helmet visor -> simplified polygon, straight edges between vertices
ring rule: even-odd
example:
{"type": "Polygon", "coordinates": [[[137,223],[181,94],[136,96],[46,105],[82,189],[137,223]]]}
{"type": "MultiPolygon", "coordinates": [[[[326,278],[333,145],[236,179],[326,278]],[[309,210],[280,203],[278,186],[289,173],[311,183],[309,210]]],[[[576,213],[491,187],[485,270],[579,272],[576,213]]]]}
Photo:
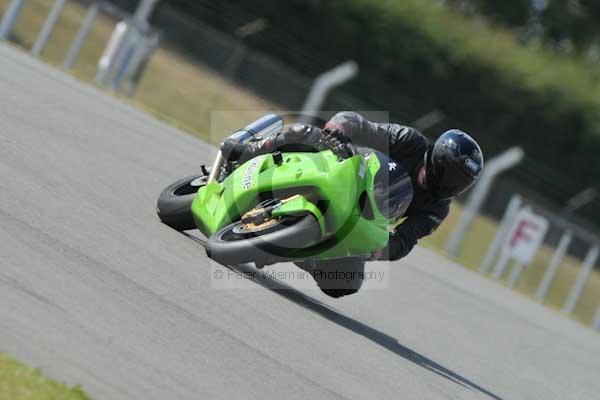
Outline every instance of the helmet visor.
{"type": "Polygon", "coordinates": [[[447,164],[443,166],[439,163],[432,162],[431,150],[425,154],[425,170],[426,174],[425,179],[427,189],[435,196],[442,199],[454,197],[466,190],[473,182],[473,178],[465,174],[463,170],[452,164],[447,164]]]}

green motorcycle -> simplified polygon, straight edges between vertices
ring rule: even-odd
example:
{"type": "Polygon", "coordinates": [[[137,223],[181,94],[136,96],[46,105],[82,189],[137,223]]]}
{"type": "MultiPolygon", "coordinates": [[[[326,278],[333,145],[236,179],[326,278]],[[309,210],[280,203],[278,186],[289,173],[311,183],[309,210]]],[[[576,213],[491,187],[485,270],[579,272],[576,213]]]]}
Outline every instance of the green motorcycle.
{"type": "MultiPolygon", "coordinates": [[[[160,195],[157,206],[158,217],[166,224],[177,230],[199,229],[207,238],[206,250],[209,257],[223,264],[232,265],[253,262],[260,267],[282,261],[325,260],[355,256],[360,257],[385,247],[389,239],[389,230],[405,212],[412,200],[413,189],[410,177],[400,164],[381,152],[366,148],[358,148],[354,156],[342,159],[330,150],[315,152],[276,152],[255,157],[240,165],[230,165],[218,154],[210,172],[202,166],[202,174],[184,178],[168,186],[160,195]]],[[[283,119],[271,113],[232,135],[242,142],[249,140],[262,140],[283,130],[283,119]]]]}

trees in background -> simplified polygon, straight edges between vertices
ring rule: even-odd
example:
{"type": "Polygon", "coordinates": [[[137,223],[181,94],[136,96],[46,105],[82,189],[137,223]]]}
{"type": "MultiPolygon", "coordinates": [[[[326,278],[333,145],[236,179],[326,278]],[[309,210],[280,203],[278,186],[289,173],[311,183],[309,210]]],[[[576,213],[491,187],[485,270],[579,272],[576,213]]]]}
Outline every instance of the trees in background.
{"type": "Polygon", "coordinates": [[[481,14],[495,23],[508,27],[517,31],[525,42],[540,41],[547,46],[562,51],[577,53],[596,62],[600,59],[600,1],[592,0],[445,0],[446,3],[469,15],[481,14]]]}

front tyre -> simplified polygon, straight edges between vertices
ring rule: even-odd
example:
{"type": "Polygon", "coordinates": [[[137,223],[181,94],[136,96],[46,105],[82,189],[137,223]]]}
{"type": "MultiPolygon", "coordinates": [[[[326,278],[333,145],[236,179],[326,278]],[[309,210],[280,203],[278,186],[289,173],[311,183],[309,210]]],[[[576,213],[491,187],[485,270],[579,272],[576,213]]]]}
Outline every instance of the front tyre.
{"type": "Polygon", "coordinates": [[[193,175],[179,180],[168,186],[163,190],[159,196],[157,203],[157,214],[161,221],[173,229],[180,231],[188,230],[196,228],[191,209],[191,205],[199,188],[206,185],[207,177],[202,175],[193,175]]]}
{"type": "Polygon", "coordinates": [[[226,265],[232,265],[253,262],[260,264],[282,261],[290,257],[293,252],[306,247],[322,239],[321,228],[315,216],[310,213],[302,216],[284,216],[258,226],[249,226],[239,221],[222,228],[209,238],[207,248],[207,255],[216,261],[226,265]]]}

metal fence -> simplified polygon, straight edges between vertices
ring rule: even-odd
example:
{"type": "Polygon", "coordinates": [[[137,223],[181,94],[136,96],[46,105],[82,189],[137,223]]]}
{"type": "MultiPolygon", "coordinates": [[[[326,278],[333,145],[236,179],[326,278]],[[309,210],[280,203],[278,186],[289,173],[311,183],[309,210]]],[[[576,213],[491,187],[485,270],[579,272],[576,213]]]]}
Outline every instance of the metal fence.
{"type": "Polygon", "coordinates": [[[495,279],[504,280],[509,287],[515,288],[519,287],[542,303],[549,302],[556,307],[560,307],[565,314],[570,315],[580,306],[586,308],[579,319],[586,317],[596,329],[600,329],[600,274],[594,271],[600,252],[600,237],[574,224],[565,217],[549,211],[545,207],[515,194],[509,203],[495,236],[481,262],[480,271],[485,274],[491,274],[495,279]],[[518,241],[533,241],[536,234],[527,227],[527,221],[523,221],[523,215],[529,215],[542,221],[536,229],[540,229],[541,246],[531,243],[532,256],[524,262],[513,255],[510,248],[518,241]],[[580,304],[585,295],[585,304],[580,304]]]}
{"type": "MultiPolygon", "coordinates": [[[[138,82],[149,59],[158,46],[159,40],[159,33],[146,22],[147,15],[130,15],[107,1],[77,1],[87,8],[85,16],[81,21],[79,28],[68,46],[68,50],[61,65],[68,70],[73,68],[99,16],[103,14],[114,20],[116,28],[107,44],[104,52],[98,61],[97,83],[109,86],[116,90],[120,90],[122,86],[126,86],[130,94],[138,82]]],[[[33,55],[41,56],[50,41],[54,30],[69,1],[65,0],[55,0],[52,4],[43,24],[30,50],[33,55]]],[[[11,38],[13,32],[25,7],[32,0],[10,0],[0,22],[0,39],[6,40],[11,38]]]]}
{"type": "MultiPolygon", "coordinates": [[[[161,24],[178,27],[167,31],[162,46],[173,51],[178,51],[185,56],[198,60],[225,78],[277,104],[279,108],[299,110],[305,103],[318,77],[308,77],[260,52],[252,50],[244,44],[244,38],[260,28],[260,20],[253,21],[240,27],[238,35],[232,36],[216,30],[166,6],[156,18],[161,24]],[[190,36],[194,38],[193,44],[188,43],[190,36]]],[[[160,34],[147,23],[148,14],[138,18],[138,12],[132,15],[107,1],[81,0],[52,0],[52,6],[30,50],[35,56],[40,56],[51,39],[52,33],[66,7],[71,3],[86,7],[86,12],[80,23],[80,27],[70,43],[62,64],[65,69],[73,69],[99,16],[108,16],[115,26],[105,45],[104,51],[97,61],[96,83],[109,87],[116,91],[125,88],[128,94],[132,94],[159,43],[160,34]]],[[[19,21],[23,8],[39,0],[5,0],[8,4],[0,22],[0,39],[8,40],[19,21]]],[[[340,91],[333,91],[334,87],[328,87],[324,93],[312,92],[313,98],[327,96],[329,109],[366,109],[365,104],[358,99],[340,91]]],[[[322,84],[315,89],[324,89],[322,84]]],[[[150,0],[143,0],[140,5],[150,0]]]]}
{"type": "MultiPolygon", "coordinates": [[[[316,77],[305,75],[262,52],[251,49],[245,42],[247,38],[261,29],[261,20],[257,18],[239,26],[235,36],[217,30],[204,23],[171,8],[165,3],[160,13],[154,17],[158,25],[177,27],[165,31],[166,44],[171,48],[178,49],[219,73],[225,78],[273,102],[284,109],[300,110],[316,77]],[[194,38],[191,43],[189,38],[194,38]]],[[[363,101],[340,90],[336,90],[328,96],[326,109],[336,110],[347,109],[369,109],[363,101]]]]}

